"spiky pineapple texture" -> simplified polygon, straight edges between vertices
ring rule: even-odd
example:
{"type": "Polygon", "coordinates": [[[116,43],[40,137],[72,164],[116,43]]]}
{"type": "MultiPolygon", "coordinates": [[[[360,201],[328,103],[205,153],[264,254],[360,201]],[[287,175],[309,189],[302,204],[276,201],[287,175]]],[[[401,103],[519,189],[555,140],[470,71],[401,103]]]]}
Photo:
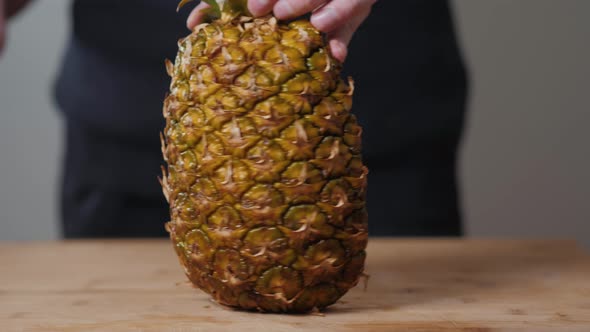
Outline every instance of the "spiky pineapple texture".
{"type": "Polygon", "coordinates": [[[238,308],[275,312],[303,312],[331,305],[356,284],[364,269],[365,253],[368,237],[365,203],[367,170],[361,160],[361,129],[351,113],[353,86],[340,79],[340,64],[331,56],[321,34],[306,19],[285,24],[270,16],[255,19],[244,14],[244,1],[228,0],[221,11],[209,11],[217,20],[198,26],[192,34],[179,41],[179,51],[175,64],[166,63],[172,79],[170,94],[165,100],[164,113],[167,123],[162,141],[163,153],[168,166],[162,177],[163,190],[170,204],[171,220],[167,227],[181,263],[192,283],[213,296],[219,303],[238,308]]]}

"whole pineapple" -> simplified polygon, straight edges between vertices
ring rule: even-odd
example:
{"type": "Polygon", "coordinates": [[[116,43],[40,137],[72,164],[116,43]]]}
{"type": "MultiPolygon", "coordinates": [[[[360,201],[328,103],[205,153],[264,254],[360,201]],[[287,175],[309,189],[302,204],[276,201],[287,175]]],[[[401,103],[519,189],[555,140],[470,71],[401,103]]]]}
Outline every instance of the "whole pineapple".
{"type": "Polygon", "coordinates": [[[163,170],[162,187],[170,205],[171,221],[166,225],[189,280],[223,305],[245,309],[274,312],[303,312],[331,305],[357,283],[363,271],[368,237],[365,203],[367,169],[361,161],[361,129],[351,111],[353,87],[340,79],[340,65],[331,55],[321,34],[306,19],[284,24],[273,17],[253,18],[247,13],[246,0],[228,0],[221,4],[210,0],[210,22],[198,26],[192,34],[179,41],[179,51],[175,64],[167,62],[168,71],[172,78],[170,95],[165,99],[164,114],[167,123],[162,143],[168,171],[163,170]]]}

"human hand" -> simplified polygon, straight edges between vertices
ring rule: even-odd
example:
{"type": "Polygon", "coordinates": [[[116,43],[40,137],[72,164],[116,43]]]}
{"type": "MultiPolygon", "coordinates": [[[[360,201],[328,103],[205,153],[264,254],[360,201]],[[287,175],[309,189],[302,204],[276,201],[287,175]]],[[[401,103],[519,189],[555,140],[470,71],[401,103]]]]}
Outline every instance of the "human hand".
{"type": "MultiPolygon", "coordinates": [[[[348,54],[348,45],[354,34],[363,21],[367,18],[370,13],[372,6],[377,0],[248,0],[248,8],[253,15],[259,17],[267,14],[272,11],[278,19],[285,20],[296,18],[310,12],[312,13],[311,22],[317,29],[327,34],[330,46],[333,56],[343,62],[348,54]]],[[[186,24],[191,30],[201,22],[204,16],[200,11],[209,6],[202,1],[191,13],[186,24]]]]}
{"type": "Polygon", "coordinates": [[[30,0],[0,0],[0,53],[1,55],[6,39],[7,21],[10,17],[14,15],[26,5],[30,0]]]}
{"type": "Polygon", "coordinates": [[[5,40],[5,14],[4,10],[5,8],[5,4],[4,0],[0,0],[0,55],[2,52],[5,40]]]}

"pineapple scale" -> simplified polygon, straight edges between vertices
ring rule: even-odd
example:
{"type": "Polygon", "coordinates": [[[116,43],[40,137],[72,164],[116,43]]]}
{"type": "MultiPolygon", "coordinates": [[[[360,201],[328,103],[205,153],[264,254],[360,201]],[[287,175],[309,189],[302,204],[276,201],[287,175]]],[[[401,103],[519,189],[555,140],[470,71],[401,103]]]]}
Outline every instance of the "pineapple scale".
{"type": "Polygon", "coordinates": [[[368,237],[365,202],[367,169],[361,159],[361,129],[351,112],[353,87],[340,79],[340,64],[332,58],[320,33],[306,20],[282,24],[269,16],[264,18],[237,17],[231,20],[220,20],[198,26],[191,35],[179,41],[179,51],[175,64],[167,63],[167,69],[172,78],[169,96],[165,99],[164,112],[166,126],[162,140],[163,155],[168,164],[162,179],[164,193],[170,204],[171,219],[167,227],[181,263],[192,283],[209,294],[221,304],[242,309],[276,312],[305,312],[333,304],[357,283],[363,271],[368,237]]]}

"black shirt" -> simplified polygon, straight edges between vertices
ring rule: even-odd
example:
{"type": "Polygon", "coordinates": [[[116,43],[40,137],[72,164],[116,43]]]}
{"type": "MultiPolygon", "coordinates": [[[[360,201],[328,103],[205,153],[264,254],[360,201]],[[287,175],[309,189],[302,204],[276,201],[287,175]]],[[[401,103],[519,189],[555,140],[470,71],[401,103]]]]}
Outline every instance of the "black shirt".
{"type": "Polygon", "coordinates": [[[73,29],[56,87],[56,95],[58,104],[68,117],[105,132],[131,139],[142,140],[157,139],[158,133],[163,128],[162,103],[170,81],[164,68],[164,59],[174,59],[177,47],[176,43],[178,39],[189,33],[185,25],[188,7],[178,15],[174,0],[75,0],[72,7],[73,29]]]}
{"type": "MultiPolygon", "coordinates": [[[[374,6],[372,14],[355,35],[345,67],[345,74],[353,76],[356,82],[354,110],[364,128],[364,157],[371,171],[369,178],[369,212],[372,217],[397,220],[396,226],[372,223],[372,229],[378,233],[389,234],[393,228],[405,229],[393,233],[423,234],[426,227],[432,229],[434,234],[457,233],[460,229],[456,173],[457,150],[463,126],[466,94],[466,75],[456,41],[448,3],[441,0],[381,0],[374,6]]],[[[58,104],[68,119],[109,136],[147,146],[156,153],[159,148],[158,132],[163,129],[162,103],[170,81],[164,67],[164,59],[175,57],[177,40],[189,33],[185,26],[186,17],[193,6],[187,6],[177,14],[175,0],[75,0],[73,4],[73,30],[55,89],[58,104]]]]}

